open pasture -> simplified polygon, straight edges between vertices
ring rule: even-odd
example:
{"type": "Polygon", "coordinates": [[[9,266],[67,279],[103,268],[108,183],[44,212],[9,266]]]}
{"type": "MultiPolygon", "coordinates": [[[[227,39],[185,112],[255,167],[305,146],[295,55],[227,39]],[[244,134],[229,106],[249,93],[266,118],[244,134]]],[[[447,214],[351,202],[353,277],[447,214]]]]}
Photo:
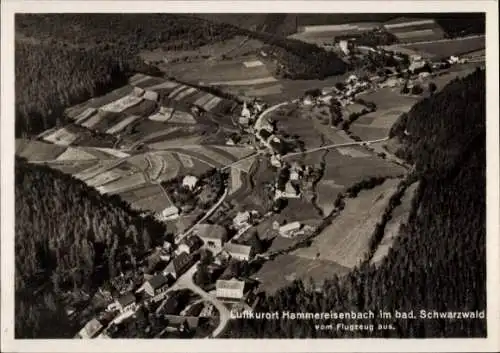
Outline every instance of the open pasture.
{"type": "Polygon", "coordinates": [[[420,51],[431,54],[435,59],[440,58],[445,58],[454,55],[462,55],[471,52],[483,49],[485,48],[485,36],[471,36],[471,37],[448,39],[434,42],[424,43],[419,43],[404,45],[404,47],[416,51],[420,51]]]}
{"type": "Polygon", "coordinates": [[[61,146],[43,142],[39,141],[21,140],[16,140],[16,155],[26,158],[29,161],[48,161],[57,159],[58,157],[66,151],[66,147],[61,146]]]}
{"type": "Polygon", "coordinates": [[[76,147],[68,147],[64,152],[57,157],[58,162],[59,161],[71,161],[90,160],[94,160],[99,158],[94,155],[86,151],[82,148],[76,147]]]}
{"type": "Polygon", "coordinates": [[[167,198],[163,192],[144,198],[137,200],[132,203],[132,207],[136,209],[143,210],[150,210],[159,213],[168,207],[172,206],[172,204],[167,198]]]}
{"type": "Polygon", "coordinates": [[[343,185],[348,187],[360,181],[373,177],[391,176],[392,177],[402,175],[405,171],[405,169],[374,155],[367,157],[354,158],[340,154],[338,151],[330,150],[325,158],[326,166],[322,181],[320,183],[324,180],[334,180],[336,184],[343,185]]]}
{"type": "Polygon", "coordinates": [[[369,190],[362,190],[355,199],[346,199],[346,206],[338,218],[337,218],[316,237],[314,238],[310,247],[298,249],[291,254],[310,259],[320,259],[335,262],[347,268],[352,268],[360,263],[366,255],[369,249],[370,240],[376,225],[380,219],[388,203],[388,201],[394,192],[399,180],[395,179],[389,179],[381,185],[369,190]]]}
{"type": "Polygon", "coordinates": [[[329,179],[327,180],[322,180],[318,183],[316,187],[317,197],[316,203],[321,210],[322,210],[324,215],[330,214],[334,208],[334,202],[340,192],[344,191],[346,186],[337,184],[335,180],[329,179]]]}
{"type": "Polygon", "coordinates": [[[59,161],[47,163],[51,168],[56,169],[64,173],[68,174],[73,175],[77,174],[82,171],[90,168],[99,162],[96,159],[92,160],[87,160],[65,161],[59,161]]]}
{"type": "Polygon", "coordinates": [[[131,174],[101,185],[95,188],[100,192],[103,193],[115,194],[127,191],[136,188],[136,187],[145,183],[145,179],[143,174],[139,172],[136,173],[131,174]]]}
{"type": "Polygon", "coordinates": [[[48,135],[43,137],[43,140],[50,142],[57,145],[68,146],[74,142],[78,139],[78,134],[71,132],[68,128],[64,127],[48,135]]]}
{"type": "Polygon", "coordinates": [[[149,171],[150,179],[158,182],[162,181],[169,180],[179,175],[181,170],[181,165],[178,159],[173,155],[175,154],[165,151],[159,152],[152,152],[148,154],[151,164],[149,171]]]}
{"type": "Polygon", "coordinates": [[[260,288],[271,295],[281,288],[290,284],[295,280],[303,280],[307,281],[312,278],[314,282],[319,283],[330,278],[334,275],[345,275],[350,269],[335,262],[318,259],[311,259],[287,254],[276,257],[273,261],[267,261],[257,273],[251,277],[261,280],[260,288]]]}

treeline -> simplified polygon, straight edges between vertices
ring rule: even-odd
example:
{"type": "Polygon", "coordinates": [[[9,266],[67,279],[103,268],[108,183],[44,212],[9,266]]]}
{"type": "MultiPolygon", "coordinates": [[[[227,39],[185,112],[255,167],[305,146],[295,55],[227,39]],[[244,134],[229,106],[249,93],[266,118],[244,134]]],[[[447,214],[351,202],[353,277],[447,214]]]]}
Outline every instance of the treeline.
{"type": "Polygon", "coordinates": [[[65,327],[67,318],[60,304],[60,294],[77,289],[82,289],[90,293],[107,280],[134,266],[137,260],[166,235],[165,226],[150,217],[142,218],[117,197],[107,197],[70,176],[44,166],[34,166],[21,159],[16,159],[15,172],[15,282],[16,304],[15,336],[20,338],[57,336],[62,337],[72,333],[71,326],[65,327]],[[53,329],[52,325],[60,330],[47,333],[53,329]]]}
{"type": "Polygon", "coordinates": [[[324,283],[321,291],[310,289],[303,282],[297,281],[273,295],[267,295],[260,301],[256,311],[325,312],[368,311],[393,313],[391,318],[376,318],[372,320],[342,320],[346,324],[374,324],[374,331],[316,330],[314,325],[322,322],[309,320],[265,320],[233,320],[226,337],[268,338],[387,337],[423,338],[486,337],[486,321],[479,319],[452,320],[442,319],[423,319],[419,317],[420,310],[444,312],[481,311],[486,309],[485,196],[485,133],[484,97],[475,91],[484,91],[484,72],[477,72],[461,80],[454,82],[443,89],[442,96],[436,95],[430,98],[431,102],[420,103],[414,110],[411,121],[411,132],[416,139],[408,142],[410,150],[420,139],[427,140],[425,147],[448,148],[444,152],[458,155],[461,163],[437,165],[443,161],[439,154],[418,153],[413,156],[420,185],[407,226],[402,228],[391,250],[377,268],[366,261],[343,278],[335,276],[324,283]],[[468,125],[468,130],[483,131],[477,137],[465,142],[460,133],[462,124],[468,125]],[[394,314],[396,310],[403,312],[415,311],[417,318],[412,320],[395,319],[394,314]],[[464,109],[461,100],[466,100],[477,108],[473,110],[464,109]],[[377,330],[378,324],[387,325],[385,330],[377,330]],[[448,100],[443,97],[455,97],[448,100]]]}

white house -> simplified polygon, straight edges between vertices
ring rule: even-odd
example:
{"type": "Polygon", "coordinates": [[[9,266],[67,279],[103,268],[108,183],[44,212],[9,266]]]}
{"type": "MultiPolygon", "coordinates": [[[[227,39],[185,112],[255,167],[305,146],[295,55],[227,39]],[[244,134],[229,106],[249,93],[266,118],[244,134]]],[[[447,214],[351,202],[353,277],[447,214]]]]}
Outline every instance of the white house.
{"type": "Polygon", "coordinates": [[[216,296],[219,298],[238,299],[242,299],[244,296],[244,292],[245,282],[234,279],[229,280],[216,280],[216,296]]]}
{"type": "Polygon", "coordinates": [[[251,246],[232,243],[226,243],[224,246],[224,250],[233,258],[237,259],[241,261],[245,260],[249,260],[253,255],[253,250],[251,246]]]}
{"type": "Polygon", "coordinates": [[[94,318],[94,319],[90,320],[79,332],[77,336],[82,339],[91,339],[95,337],[100,333],[103,328],[103,325],[98,320],[94,318]]]}
{"type": "Polygon", "coordinates": [[[238,212],[234,219],[233,220],[233,224],[236,228],[240,228],[245,226],[249,221],[251,216],[249,211],[244,211],[246,212],[238,212]]]}
{"type": "Polygon", "coordinates": [[[271,157],[270,161],[271,165],[275,167],[280,168],[282,165],[279,155],[273,154],[271,157]]]}
{"type": "Polygon", "coordinates": [[[300,222],[296,221],[295,221],[282,226],[279,228],[279,232],[281,236],[286,237],[292,237],[294,234],[295,233],[300,230],[301,226],[300,222]]]}
{"type": "Polygon", "coordinates": [[[345,55],[349,55],[350,52],[349,47],[349,42],[346,40],[342,40],[339,42],[339,46],[342,51],[345,55]]]}
{"type": "Polygon", "coordinates": [[[251,117],[251,113],[247,106],[247,105],[246,101],[244,101],[241,113],[241,117],[249,119],[251,117]]]}
{"type": "Polygon", "coordinates": [[[188,175],[183,178],[182,186],[186,187],[191,190],[195,188],[198,181],[198,178],[195,176],[188,175]]]}
{"type": "Polygon", "coordinates": [[[161,215],[163,219],[169,220],[178,218],[179,216],[179,208],[178,208],[175,206],[171,206],[169,207],[168,207],[163,210],[161,215]]]}

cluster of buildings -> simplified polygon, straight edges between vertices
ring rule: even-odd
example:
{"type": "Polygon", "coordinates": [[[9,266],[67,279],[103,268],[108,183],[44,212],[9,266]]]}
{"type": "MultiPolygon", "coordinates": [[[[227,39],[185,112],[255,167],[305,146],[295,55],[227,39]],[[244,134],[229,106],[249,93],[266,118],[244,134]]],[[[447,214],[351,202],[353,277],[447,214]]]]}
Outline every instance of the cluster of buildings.
{"type": "Polygon", "coordinates": [[[286,165],[280,170],[278,179],[275,184],[274,189],[275,193],[274,198],[275,201],[279,199],[297,199],[301,197],[300,182],[304,175],[304,168],[294,161],[291,165],[286,165]]]}

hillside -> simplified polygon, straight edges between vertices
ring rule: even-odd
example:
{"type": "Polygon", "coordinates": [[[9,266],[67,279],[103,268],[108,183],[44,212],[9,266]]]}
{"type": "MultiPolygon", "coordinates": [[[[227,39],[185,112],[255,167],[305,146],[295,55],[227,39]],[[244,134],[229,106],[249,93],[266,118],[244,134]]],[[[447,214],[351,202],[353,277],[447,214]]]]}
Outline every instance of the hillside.
{"type": "MultiPolygon", "coordinates": [[[[298,281],[261,301],[256,311],[324,312],[368,311],[407,312],[412,310],[418,315],[421,310],[444,312],[486,310],[485,211],[485,72],[479,70],[465,78],[452,82],[440,93],[416,105],[410,114],[407,127],[412,138],[406,142],[406,148],[412,153],[420,183],[408,223],[400,229],[399,238],[385,260],[377,267],[365,262],[344,278],[335,277],[326,282],[319,293],[298,281]],[[436,149],[439,153],[425,153],[436,149]]],[[[291,338],[318,337],[486,337],[486,321],[481,319],[457,320],[433,319],[398,320],[393,317],[389,319],[357,320],[352,321],[344,320],[346,324],[390,324],[392,329],[368,331],[316,330],[314,325],[322,322],[303,320],[299,326],[295,320],[235,320],[227,337],[291,338]]]]}
{"type": "Polygon", "coordinates": [[[166,230],[164,226],[150,218],[142,218],[117,198],[102,196],[95,190],[65,174],[47,167],[31,165],[17,158],[15,170],[16,224],[15,232],[16,300],[15,332],[17,338],[58,337],[69,337],[76,332],[75,327],[78,323],[78,315],[70,320],[62,308],[61,302],[64,292],[81,290],[91,294],[100,285],[127,268],[136,266],[136,261],[142,257],[145,251],[165,236],[166,230]]]}
{"type": "MultiPolygon", "coordinates": [[[[261,41],[270,46],[270,51],[280,63],[281,76],[292,79],[321,78],[345,72],[346,66],[336,55],[312,45],[261,32],[253,32],[224,23],[215,23],[191,16],[164,14],[25,14],[16,16],[16,136],[31,136],[65,121],[63,107],[81,102],[122,85],[131,72],[147,72],[159,74],[157,70],[142,63],[137,56],[141,50],[150,50],[158,48],[165,50],[181,50],[197,48],[207,44],[232,38],[237,35],[247,36],[261,41]]],[[[276,28],[280,24],[273,20],[276,28]]]]}

